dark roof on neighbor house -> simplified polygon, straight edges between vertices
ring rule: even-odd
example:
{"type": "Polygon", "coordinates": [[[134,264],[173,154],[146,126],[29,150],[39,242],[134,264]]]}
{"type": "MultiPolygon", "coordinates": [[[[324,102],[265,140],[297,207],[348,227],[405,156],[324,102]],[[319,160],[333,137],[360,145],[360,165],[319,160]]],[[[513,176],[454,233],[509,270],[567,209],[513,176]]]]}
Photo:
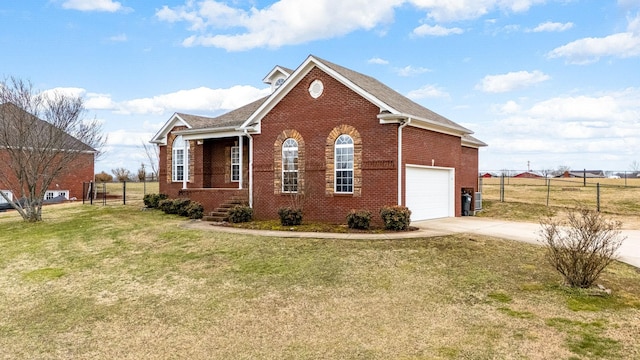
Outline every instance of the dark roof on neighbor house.
{"type": "MultiPolygon", "coordinates": [[[[30,134],[35,137],[40,136],[39,140],[45,142],[49,142],[48,135],[58,133],[64,138],[60,141],[65,144],[64,150],[72,150],[86,152],[96,152],[95,149],[56,127],[48,122],[40,119],[12,103],[0,104],[0,128],[5,128],[5,121],[10,121],[19,118],[29,119],[29,126],[34,127],[34,131],[30,134]]],[[[21,144],[19,138],[11,136],[11,124],[9,124],[7,138],[0,141],[0,146],[9,145],[7,146],[26,147],[33,146],[33,144],[21,144]]],[[[4,136],[0,131],[0,139],[4,136]]],[[[32,142],[36,139],[32,137],[32,142]]]]}
{"type": "Polygon", "coordinates": [[[605,177],[604,171],[600,170],[584,170],[580,171],[568,171],[559,176],[560,177],[573,177],[584,178],[582,177],[591,178],[601,178],[605,177]]]}

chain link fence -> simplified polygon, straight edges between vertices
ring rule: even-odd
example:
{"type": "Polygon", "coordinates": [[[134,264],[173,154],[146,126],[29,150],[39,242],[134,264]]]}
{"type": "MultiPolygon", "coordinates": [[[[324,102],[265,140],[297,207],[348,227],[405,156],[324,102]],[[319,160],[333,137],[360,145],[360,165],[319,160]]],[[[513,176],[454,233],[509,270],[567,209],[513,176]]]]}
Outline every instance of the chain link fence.
{"type": "Polygon", "coordinates": [[[145,194],[159,193],[159,182],[85,182],[83,185],[83,204],[102,205],[142,205],[145,194]]]}
{"type": "Polygon", "coordinates": [[[569,173],[567,177],[553,177],[549,175],[544,176],[538,172],[528,171],[502,170],[498,172],[480,172],[479,187],[483,200],[506,202],[515,202],[556,207],[568,207],[575,208],[583,206],[600,211],[614,214],[631,215],[638,215],[640,211],[640,179],[635,172],[604,172],[597,174],[583,170],[569,173]]]}

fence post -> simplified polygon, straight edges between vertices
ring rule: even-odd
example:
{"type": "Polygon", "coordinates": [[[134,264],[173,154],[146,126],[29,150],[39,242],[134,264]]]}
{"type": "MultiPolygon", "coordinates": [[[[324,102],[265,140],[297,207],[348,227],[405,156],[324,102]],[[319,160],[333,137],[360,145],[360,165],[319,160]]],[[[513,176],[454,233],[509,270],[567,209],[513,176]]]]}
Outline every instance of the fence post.
{"type": "Polygon", "coordinates": [[[597,212],[600,212],[600,183],[598,182],[596,187],[597,191],[597,212]]]}
{"type": "Polygon", "coordinates": [[[506,175],[502,174],[500,184],[500,201],[503,202],[504,202],[504,187],[505,183],[504,182],[505,176],[506,175]]]}
{"type": "Polygon", "coordinates": [[[583,169],[583,187],[586,187],[586,169],[583,169]]]}
{"type": "Polygon", "coordinates": [[[106,206],[107,200],[106,193],[107,195],[106,186],[106,182],[102,184],[103,186],[103,192],[102,190],[103,196],[103,206],[106,206]]]}
{"type": "Polygon", "coordinates": [[[551,179],[547,178],[547,197],[546,206],[549,207],[550,190],[550,185],[551,179]]]}
{"type": "Polygon", "coordinates": [[[123,205],[126,205],[126,181],[123,181],[123,205]]]}

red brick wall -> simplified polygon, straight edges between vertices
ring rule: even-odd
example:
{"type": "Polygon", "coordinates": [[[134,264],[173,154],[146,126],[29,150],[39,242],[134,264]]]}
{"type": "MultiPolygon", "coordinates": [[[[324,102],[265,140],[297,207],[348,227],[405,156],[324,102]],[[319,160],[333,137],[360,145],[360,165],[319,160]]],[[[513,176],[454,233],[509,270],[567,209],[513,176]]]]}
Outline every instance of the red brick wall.
{"type": "MultiPolygon", "coordinates": [[[[69,199],[73,198],[82,199],[83,191],[83,182],[89,182],[94,180],[94,154],[79,154],[52,182],[48,190],[69,190],[69,199]]],[[[2,171],[0,178],[0,188],[3,190],[12,190],[15,197],[20,196],[19,184],[10,169],[3,167],[0,171],[2,171]]],[[[4,151],[0,150],[0,163],[5,164],[9,163],[9,155],[4,151]]]]}
{"type": "Polygon", "coordinates": [[[277,209],[282,206],[286,206],[294,200],[290,194],[274,194],[273,182],[274,144],[278,135],[284,130],[291,129],[298,131],[304,140],[305,148],[305,181],[307,192],[304,208],[305,219],[340,223],[344,223],[347,213],[352,209],[367,209],[376,214],[381,206],[395,204],[397,200],[397,177],[395,169],[397,158],[396,147],[397,125],[380,125],[376,116],[380,109],[318,69],[313,69],[272,111],[262,119],[262,133],[254,136],[254,205],[256,218],[277,218],[277,209]],[[360,196],[348,195],[325,195],[325,146],[327,138],[334,128],[343,124],[350,125],[356,129],[362,138],[362,188],[360,196]],[[324,93],[317,99],[313,99],[308,92],[309,85],[316,79],[320,79],[324,85],[324,93]]]}

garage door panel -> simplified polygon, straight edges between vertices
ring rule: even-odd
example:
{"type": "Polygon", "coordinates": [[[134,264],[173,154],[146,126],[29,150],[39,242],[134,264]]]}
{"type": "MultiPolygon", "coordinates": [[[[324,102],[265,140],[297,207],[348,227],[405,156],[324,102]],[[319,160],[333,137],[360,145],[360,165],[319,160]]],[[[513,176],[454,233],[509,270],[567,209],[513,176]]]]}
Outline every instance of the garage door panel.
{"type": "Polygon", "coordinates": [[[406,166],[406,205],[412,212],[411,220],[422,220],[448,217],[453,215],[453,199],[452,195],[453,173],[451,169],[440,169],[406,166]]]}

